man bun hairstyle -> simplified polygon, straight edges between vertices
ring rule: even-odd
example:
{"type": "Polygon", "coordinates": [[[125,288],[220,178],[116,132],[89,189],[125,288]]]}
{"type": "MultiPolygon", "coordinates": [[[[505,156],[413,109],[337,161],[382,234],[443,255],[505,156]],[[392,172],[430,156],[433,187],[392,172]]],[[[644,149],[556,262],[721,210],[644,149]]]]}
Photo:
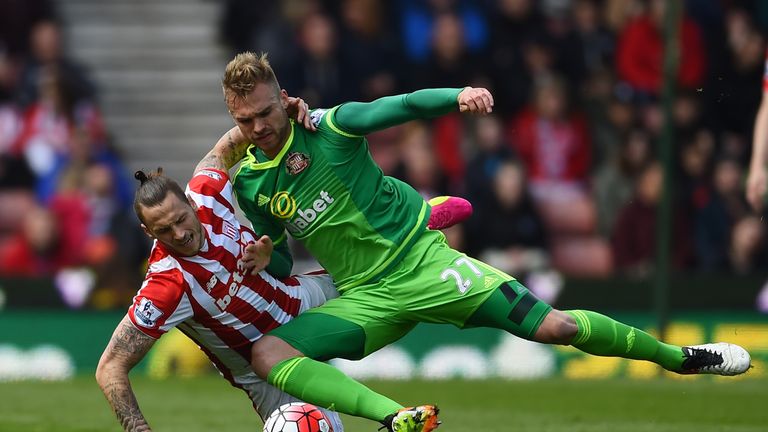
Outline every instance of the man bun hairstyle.
{"type": "Polygon", "coordinates": [[[147,173],[141,170],[135,172],[134,176],[140,183],[134,198],[134,209],[137,216],[143,224],[145,223],[141,209],[144,207],[153,207],[161,204],[165,199],[169,192],[177,196],[183,203],[187,203],[187,199],[184,192],[179,184],[170,178],[164,175],[162,167],[158,167],[156,171],[147,173]]]}
{"type": "Polygon", "coordinates": [[[265,53],[257,55],[250,51],[246,51],[238,54],[227,64],[222,81],[222,87],[224,92],[225,100],[229,100],[233,96],[245,99],[253,90],[257,84],[262,83],[272,84],[278,93],[280,88],[277,79],[265,53]]]}

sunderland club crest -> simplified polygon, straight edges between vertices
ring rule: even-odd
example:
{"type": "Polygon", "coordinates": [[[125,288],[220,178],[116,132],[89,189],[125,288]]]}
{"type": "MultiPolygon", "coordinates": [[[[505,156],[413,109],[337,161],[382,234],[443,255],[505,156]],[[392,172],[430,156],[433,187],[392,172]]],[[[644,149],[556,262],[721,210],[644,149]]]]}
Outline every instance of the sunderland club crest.
{"type": "Polygon", "coordinates": [[[309,156],[303,153],[297,152],[292,152],[287,155],[286,164],[286,170],[288,174],[293,175],[297,175],[305,169],[310,165],[310,160],[309,156]]]}

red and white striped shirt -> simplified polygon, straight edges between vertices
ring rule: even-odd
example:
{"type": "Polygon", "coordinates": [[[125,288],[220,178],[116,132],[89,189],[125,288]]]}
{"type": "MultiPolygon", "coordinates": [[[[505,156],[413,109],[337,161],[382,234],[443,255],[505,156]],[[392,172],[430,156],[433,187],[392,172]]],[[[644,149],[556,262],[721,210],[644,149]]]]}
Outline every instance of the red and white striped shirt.
{"type": "Polygon", "coordinates": [[[187,186],[186,194],[197,204],[197,216],[202,224],[205,237],[204,246],[197,255],[189,257],[177,256],[160,242],[155,241],[150,257],[147,275],[129,310],[128,316],[137,328],[153,338],[158,338],[173,327],[178,328],[197,343],[232,384],[242,388],[244,384],[260,381],[250,368],[250,345],[265,333],[289,321],[301,311],[312,305],[302,305],[302,299],[307,299],[302,285],[318,283],[309,277],[294,277],[277,280],[264,271],[252,276],[238,266],[244,247],[256,238],[254,232],[239,223],[234,212],[232,186],[225,172],[208,169],[196,173],[187,186]]]}

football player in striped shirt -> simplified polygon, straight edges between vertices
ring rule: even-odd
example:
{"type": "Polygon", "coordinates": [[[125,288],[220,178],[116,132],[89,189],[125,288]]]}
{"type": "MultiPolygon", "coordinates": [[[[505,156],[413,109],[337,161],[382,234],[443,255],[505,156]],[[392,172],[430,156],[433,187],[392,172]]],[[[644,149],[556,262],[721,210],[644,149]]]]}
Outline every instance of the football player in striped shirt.
{"type": "MultiPolygon", "coordinates": [[[[146,354],[158,338],[174,327],[196,342],[230,384],[245,391],[263,420],[280,405],[297,399],[268,384],[253,372],[250,365],[251,345],[265,333],[287,322],[302,312],[339,296],[332,280],[325,272],[276,279],[263,270],[269,262],[272,251],[272,240],[266,236],[260,236],[239,222],[234,213],[233,188],[223,164],[218,158],[206,158],[200,162],[185,191],[175,182],[162,174],[162,170],[149,174],[139,171],[135,176],[141,183],[136,193],[134,207],[145,231],[154,241],[146,277],[127,314],[117,327],[99,362],[96,375],[99,384],[125,431],[150,431],[131,388],[128,373],[146,354]]],[[[447,227],[468,217],[467,202],[451,198],[436,205],[441,218],[430,221],[436,226],[447,227]]],[[[344,431],[337,413],[324,410],[336,432],[344,431]]]]}

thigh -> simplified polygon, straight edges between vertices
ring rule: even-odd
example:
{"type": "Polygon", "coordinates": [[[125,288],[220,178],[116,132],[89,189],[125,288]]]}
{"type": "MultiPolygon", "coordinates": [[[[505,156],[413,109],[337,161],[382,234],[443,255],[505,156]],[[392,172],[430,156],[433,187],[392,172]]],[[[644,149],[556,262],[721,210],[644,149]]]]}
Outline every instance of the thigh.
{"type": "Polygon", "coordinates": [[[359,359],[399,339],[412,329],[415,324],[399,318],[396,304],[381,286],[376,286],[369,289],[346,293],[341,297],[333,299],[318,307],[303,313],[291,321],[273,330],[269,334],[285,341],[308,357],[318,360],[328,360],[334,358],[359,359]]]}
{"type": "Polygon", "coordinates": [[[304,312],[309,309],[314,308],[323,304],[332,299],[339,297],[339,294],[333,281],[330,275],[326,273],[318,273],[316,274],[299,275],[295,277],[299,282],[297,289],[297,294],[301,300],[301,305],[300,312],[304,312]]]}
{"type": "Polygon", "coordinates": [[[390,276],[386,280],[394,297],[398,299],[405,316],[413,321],[452,324],[458,327],[463,327],[465,322],[491,294],[498,286],[514,279],[514,278],[480,261],[470,257],[449,247],[445,242],[442,233],[429,230],[425,235],[428,241],[418,253],[408,257],[403,268],[397,270],[402,274],[390,276]]]}
{"type": "Polygon", "coordinates": [[[472,315],[465,323],[465,327],[488,327],[499,328],[517,336],[531,340],[547,315],[552,311],[552,307],[536,297],[521,284],[516,281],[511,281],[497,287],[488,298],[472,315]]]}

